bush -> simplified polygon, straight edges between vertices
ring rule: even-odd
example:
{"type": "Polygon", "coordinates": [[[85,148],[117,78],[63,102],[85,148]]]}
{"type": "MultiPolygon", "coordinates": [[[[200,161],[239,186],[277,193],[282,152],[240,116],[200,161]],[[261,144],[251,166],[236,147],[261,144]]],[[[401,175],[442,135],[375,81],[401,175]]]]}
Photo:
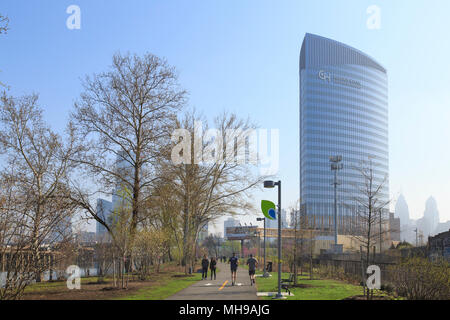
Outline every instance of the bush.
{"type": "Polygon", "coordinates": [[[361,280],[359,276],[348,273],[345,272],[344,268],[336,267],[335,267],[331,265],[319,265],[316,272],[318,273],[321,278],[339,280],[351,283],[357,283],[361,280]]]}
{"type": "Polygon", "coordinates": [[[442,261],[434,263],[425,258],[418,257],[412,257],[391,268],[393,277],[392,281],[395,287],[397,294],[411,300],[450,300],[450,266],[448,262],[442,261]]]}

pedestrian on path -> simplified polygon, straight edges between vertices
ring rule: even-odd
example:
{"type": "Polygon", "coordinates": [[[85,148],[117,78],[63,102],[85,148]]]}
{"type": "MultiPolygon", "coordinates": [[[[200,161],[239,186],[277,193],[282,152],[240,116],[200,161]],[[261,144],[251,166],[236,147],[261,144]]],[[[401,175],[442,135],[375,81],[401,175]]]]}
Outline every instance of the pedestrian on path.
{"type": "Polygon", "coordinates": [[[215,257],[212,257],[211,260],[210,264],[211,276],[211,280],[213,280],[213,274],[214,276],[214,280],[216,280],[216,266],[217,262],[215,257]]]}
{"type": "Polygon", "coordinates": [[[206,256],[207,255],[204,255],[201,263],[202,265],[202,280],[207,279],[207,274],[209,265],[209,261],[206,256]]]}
{"type": "Polygon", "coordinates": [[[255,284],[255,274],[256,268],[258,264],[258,263],[257,259],[253,258],[252,254],[250,254],[250,258],[248,259],[246,264],[247,264],[249,269],[249,273],[251,285],[255,284]]]}
{"type": "Polygon", "coordinates": [[[239,262],[239,260],[236,256],[234,252],[233,255],[229,260],[230,265],[231,269],[232,282],[232,286],[234,286],[236,281],[237,271],[238,266],[239,262]]]}

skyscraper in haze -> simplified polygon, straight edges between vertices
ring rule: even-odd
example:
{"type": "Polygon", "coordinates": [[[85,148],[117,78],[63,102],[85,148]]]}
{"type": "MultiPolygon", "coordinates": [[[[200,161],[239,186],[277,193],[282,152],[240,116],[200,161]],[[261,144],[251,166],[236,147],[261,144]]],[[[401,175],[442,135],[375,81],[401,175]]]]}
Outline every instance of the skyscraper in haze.
{"type": "Polygon", "coordinates": [[[329,157],[339,155],[343,157],[343,169],[339,171],[339,179],[341,183],[338,188],[338,233],[344,233],[347,226],[346,217],[353,215],[355,186],[364,182],[361,176],[355,169],[361,167],[362,162],[371,159],[374,170],[375,182],[379,184],[386,178],[386,185],[380,200],[387,201],[389,196],[388,187],[388,106],[387,70],[365,53],[339,42],[316,35],[306,34],[302,45],[300,57],[300,195],[302,211],[315,219],[309,219],[309,223],[334,229],[334,207],[333,174],[330,169],[329,157]]]}
{"type": "MultiPolygon", "coordinates": [[[[112,202],[108,201],[104,199],[97,199],[96,213],[101,219],[109,224],[111,222],[112,208],[112,202]]],[[[107,229],[101,224],[97,221],[96,224],[96,233],[99,240],[103,238],[107,233],[107,229]]]]}
{"type": "Polygon", "coordinates": [[[400,218],[400,224],[403,225],[408,225],[410,224],[410,220],[409,209],[406,201],[402,193],[399,197],[397,200],[395,207],[395,216],[399,218],[400,218]]]}
{"type": "Polygon", "coordinates": [[[429,197],[426,202],[424,214],[422,218],[417,221],[417,227],[421,233],[425,238],[432,235],[436,235],[436,230],[438,226],[440,221],[439,214],[436,201],[433,197],[429,197]]]}

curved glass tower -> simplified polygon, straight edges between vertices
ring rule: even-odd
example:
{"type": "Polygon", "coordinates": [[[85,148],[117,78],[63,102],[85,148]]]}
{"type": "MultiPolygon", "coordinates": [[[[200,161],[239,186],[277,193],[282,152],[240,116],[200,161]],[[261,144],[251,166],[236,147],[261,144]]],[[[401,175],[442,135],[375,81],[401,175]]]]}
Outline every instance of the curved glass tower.
{"type": "Polygon", "coordinates": [[[334,231],[334,188],[332,184],[334,175],[330,168],[330,156],[342,155],[343,168],[338,173],[338,179],[341,184],[338,187],[338,234],[351,234],[355,216],[354,201],[356,187],[365,181],[355,168],[361,168],[362,162],[371,159],[376,183],[380,183],[386,178],[386,184],[382,196],[387,202],[388,196],[388,112],[387,71],[381,65],[364,53],[339,42],[312,34],[306,34],[302,45],[300,57],[300,195],[302,211],[309,217],[308,224],[334,231]]]}

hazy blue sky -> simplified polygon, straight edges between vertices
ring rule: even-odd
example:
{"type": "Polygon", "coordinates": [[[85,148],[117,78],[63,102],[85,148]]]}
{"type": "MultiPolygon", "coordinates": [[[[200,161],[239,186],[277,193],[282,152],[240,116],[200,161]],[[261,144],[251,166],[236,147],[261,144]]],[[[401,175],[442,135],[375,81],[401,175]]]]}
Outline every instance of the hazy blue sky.
{"type": "MultiPolygon", "coordinates": [[[[449,64],[450,48],[450,0],[419,1],[405,0],[304,1],[234,0],[197,1],[189,0],[131,0],[127,1],[109,0],[47,0],[43,1],[1,0],[0,12],[11,17],[10,32],[0,37],[0,80],[10,85],[12,94],[40,93],[40,103],[45,109],[45,116],[55,130],[62,130],[73,103],[80,93],[80,78],[87,74],[103,71],[110,65],[112,56],[116,51],[143,53],[148,51],[165,58],[179,70],[181,83],[190,93],[190,104],[210,117],[225,109],[236,112],[243,117],[249,116],[263,128],[279,128],[281,141],[280,177],[283,182],[283,201],[286,206],[294,204],[298,194],[298,61],[301,43],[306,32],[314,33],[346,43],[372,56],[389,70],[390,192],[395,200],[401,191],[405,195],[413,219],[422,216],[427,198],[432,195],[436,198],[442,221],[450,219],[450,68],[449,64]],[[81,30],[69,30],[66,26],[66,7],[76,3],[81,9],[81,30]],[[366,11],[370,5],[377,5],[381,10],[381,30],[369,30],[365,24],[369,16],[366,11]]],[[[275,190],[256,194],[256,202],[262,198],[276,199],[275,190]]]]}

